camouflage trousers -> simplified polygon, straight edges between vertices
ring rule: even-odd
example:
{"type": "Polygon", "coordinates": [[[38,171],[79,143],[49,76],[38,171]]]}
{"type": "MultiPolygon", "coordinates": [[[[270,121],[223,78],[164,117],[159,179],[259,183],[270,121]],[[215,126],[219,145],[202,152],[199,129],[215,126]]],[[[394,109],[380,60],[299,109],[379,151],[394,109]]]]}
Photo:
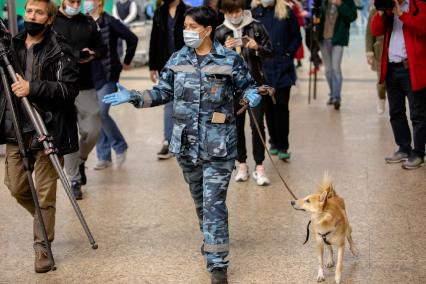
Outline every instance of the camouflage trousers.
{"type": "Polygon", "coordinates": [[[189,185],[190,192],[194,201],[197,215],[199,220],[200,228],[204,238],[204,246],[205,256],[207,260],[207,267],[209,271],[217,267],[228,267],[228,262],[227,258],[229,251],[228,210],[226,204],[227,191],[233,168],[235,163],[235,159],[218,161],[199,161],[195,164],[189,159],[182,157],[178,157],[179,164],[182,169],[185,180],[189,185]]]}

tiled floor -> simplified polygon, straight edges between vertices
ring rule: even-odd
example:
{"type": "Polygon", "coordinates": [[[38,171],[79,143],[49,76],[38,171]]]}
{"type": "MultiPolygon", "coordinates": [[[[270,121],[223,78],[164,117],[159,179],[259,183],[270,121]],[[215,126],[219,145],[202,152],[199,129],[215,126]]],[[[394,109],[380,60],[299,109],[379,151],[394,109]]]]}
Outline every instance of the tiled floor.
{"type": "MultiPolygon", "coordinates": [[[[92,250],[63,190],[58,190],[56,237],[53,248],[58,270],[39,276],[33,272],[32,227],[31,218],[12,198],[4,185],[0,184],[0,283],[210,283],[199,249],[202,239],[198,229],[192,201],[175,160],[157,162],[156,153],[162,145],[162,108],[138,110],[128,105],[113,108],[112,113],[130,144],[128,160],[123,169],[110,168],[104,171],[93,171],[96,156],[92,155],[88,163],[88,184],[84,189],[85,199],[79,203],[100,249],[92,250]]],[[[289,163],[276,162],[281,173],[298,197],[314,191],[326,169],[332,174],[337,192],[345,198],[349,217],[360,252],[359,258],[355,258],[346,250],[342,283],[426,283],[426,168],[407,172],[398,165],[386,165],[383,158],[395,150],[388,115],[376,115],[375,74],[368,69],[365,62],[362,36],[353,36],[350,48],[345,50],[343,68],[344,79],[342,108],[339,112],[325,105],[328,90],[321,71],[317,99],[308,106],[307,87],[307,62],[299,72],[299,80],[291,99],[291,133],[290,138],[292,157],[289,163]]],[[[267,172],[272,180],[272,186],[258,188],[252,179],[245,183],[231,182],[228,198],[230,216],[231,246],[229,277],[231,283],[315,283],[317,266],[313,240],[303,246],[308,216],[291,208],[289,195],[272,169],[271,163],[266,161],[267,172]]],[[[150,87],[147,68],[124,72],[122,82],[126,87],[142,89],[150,87]]],[[[334,283],[334,270],[325,269],[326,283],[334,283]]],[[[249,164],[252,170],[255,164],[250,156],[249,164]]],[[[0,167],[0,180],[4,175],[4,168],[0,167]]]]}

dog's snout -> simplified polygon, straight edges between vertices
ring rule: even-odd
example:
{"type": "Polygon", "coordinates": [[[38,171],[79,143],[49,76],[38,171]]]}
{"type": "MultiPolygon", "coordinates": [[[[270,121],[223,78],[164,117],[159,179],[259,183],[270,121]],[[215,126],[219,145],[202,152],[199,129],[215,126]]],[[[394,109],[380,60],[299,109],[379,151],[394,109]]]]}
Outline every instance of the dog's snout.
{"type": "Polygon", "coordinates": [[[291,205],[293,206],[297,203],[294,201],[295,200],[291,201],[291,205]]]}

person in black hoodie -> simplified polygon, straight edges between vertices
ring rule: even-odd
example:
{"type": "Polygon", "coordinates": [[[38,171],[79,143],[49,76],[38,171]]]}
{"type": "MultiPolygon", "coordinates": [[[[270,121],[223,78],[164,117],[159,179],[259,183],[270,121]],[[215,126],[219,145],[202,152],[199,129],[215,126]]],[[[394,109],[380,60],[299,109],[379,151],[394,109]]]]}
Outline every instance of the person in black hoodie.
{"type": "MultiPolygon", "coordinates": [[[[217,28],[215,35],[217,40],[227,48],[233,49],[243,57],[249,68],[251,74],[257,83],[261,85],[265,83],[265,79],[262,68],[262,60],[268,57],[272,57],[272,46],[267,32],[264,26],[258,21],[252,18],[251,10],[244,10],[245,0],[222,0],[221,7],[225,15],[224,23],[217,28]]],[[[253,154],[256,165],[255,171],[253,171],[253,177],[258,185],[268,185],[270,182],[265,173],[263,163],[265,156],[265,151],[262,142],[251,115],[250,116],[250,124],[252,131],[253,154]]],[[[248,178],[248,167],[246,163],[247,155],[244,130],[246,113],[245,111],[236,117],[237,131],[237,150],[238,154],[237,159],[239,163],[238,169],[235,178],[236,181],[246,181],[248,178]]],[[[252,109],[255,118],[259,126],[263,139],[265,139],[264,122],[264,108],[263,101],[260,105],[252,109]]],[[[238,100],[235,100],[235,111],[240,108],[238,100]]],[[[266,97],[261,100],[265,101],[266,97]]]]}
{"type": "Polygon", "coordinates": [[[125,161],[128,146],[122,134],[117,125],[109,114],[110,105],[102,102],[103,97],[107,94],[112,93],[116,91],[116,86],[119,80],[122,69],[129,70],[131,62],[135,54],[138,42],[138,38],[127,26],[104,11],[104,0],[86,0],[84,4],[84,11],[92,17],[100,27],[104,43],[108,45],[108,52],[106,57],[94,61],[93,65],[94,81],[100,105],[100,111],[102,123],[101,133],[96,146],[97,156],[98,160],[94,170],[102,170],[112,165],[112,160],[111,153],[113,148],[116,154],[116,164],[119,168],[125,161]],[[126,41],[126,52],[123,64],[120,61],[117,49],[118,38],[126,41]]]}
{"type": "Polygon", "coordinates": [[[80,147],[79,151],[65,156],[65,169],[69,177],[74,194],[77,199],[82,199],[81,185],[85,185],[87,181],[85,173],[85,163],[89,154],[96,145],[101,129],[101,122],[99,110],[99,104],[92,74],[92,60],[104,57],[107,52],[107,47],[103,42],[99,27],[91,17],[80,13],[81,0],[63,0],[61,4],[54,23],[54,30],[68,40],[73,49],[73,53],[78,60],[79,74],[79,78],[78,82],[80,91],[75,103],[77,111],[77,115],[80,137],[80,147]]]}
{"type": "MultiPolygon", "coordinates": [[[[157,82],[159,74],[172,54],[176,51],[180,50],[184,45],[183,34],[184,15],[187,8],[182,0],[164,0],[163,5],[158,8],[154,14],[149,51],[149,61],[150,77],[153,83],[157,82]]],[[[161,149],[157,154],[158,159],[167,159],[173,156],[169,151],[169,145],[172,134],[173,122],[172,118],[173,110],[173,105],[171,101],[164,106],[164,141],[161,149]]]]}
{"type": "MultiPolygon", "coordinates": [[[[49,134],[51,134],[61,161],[63,155],[78,150],[78,138],[74,104],[75,98],[78,94],[78,69],[70,48],[64,39],[51,30],[51,25],[56,14],[56,7],[54,2],[49,0],[27,0],[25,7],[25,31],[13,38],[11,50],[16,54],[13,61],[14,68],[17,73],[18,81],[11,85],[11,90],[17,98],[26,97],[42,116],[49,134]]],[[[12,110],[3,93],[0,93],[0,144],[6,143],[5,184],[19,204],[31,214],[34,220],[33,225],[35,257],[35,272],[40,273],[50,271],[51,264],[47,256],[46,244],[39,226],[39,218],[35,213],[35,207],[34,203],[17,142],[16,131],[13,124],[12,110]]],[[[24,142],[29,147],[35,180],[35,186],[49,242],[54,240],[56,201],[56,194],[58,174],[47,156],[42,145],[37,141],[38,137],[19,100],[15,99],[19,118],[22,124],[22,131],[24,142]]]]}

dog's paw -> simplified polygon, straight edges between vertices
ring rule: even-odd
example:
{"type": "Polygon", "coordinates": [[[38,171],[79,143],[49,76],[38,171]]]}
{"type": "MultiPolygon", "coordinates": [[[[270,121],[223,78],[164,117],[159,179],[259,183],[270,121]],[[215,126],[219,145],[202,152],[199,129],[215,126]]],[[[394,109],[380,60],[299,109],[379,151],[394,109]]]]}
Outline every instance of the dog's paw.
{"type": "Polygon", "coordinates": [[[325,279],[324,275],[318,275],[317,278],[317,282],[321,282],[325,281],[325,279]]]}
{"type": "Polygon", "coordinates": [[[336,284],[340,284],[341,282],[341,277],[337,277],[337,275],[335,278],[335,282],[336,284]]]}
{"type": "Polygon", "coordinates": [[[333,259],[329,259],[326,263],[325,265],[327,268],[331,268],[334,267],[335,263],[333,259]]]}
{"type": "Polygon", "coordinates": [[[358,248],[354,245],[350,247],[350,250],[353,256],[358,257],[359,253],[359,252],[358,248]]]}

